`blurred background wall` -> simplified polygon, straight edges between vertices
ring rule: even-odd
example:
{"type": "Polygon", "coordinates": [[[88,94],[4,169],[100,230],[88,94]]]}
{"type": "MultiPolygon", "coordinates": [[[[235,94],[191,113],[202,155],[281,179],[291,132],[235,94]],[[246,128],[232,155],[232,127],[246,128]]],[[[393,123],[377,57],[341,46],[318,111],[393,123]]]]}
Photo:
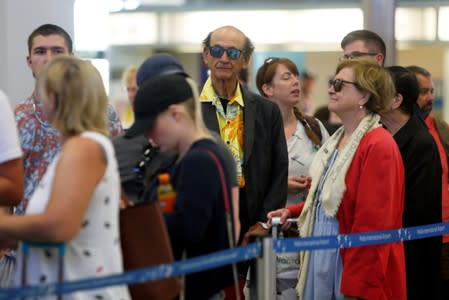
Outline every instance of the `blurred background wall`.
{"type": "Polygon", "coordinates": [[[264,58],[270,56],[286,56],[293,59],[302,71],[306,71],[314,76],[316,81],[311,95],[316,107],[327,104],[327,81],[333,74],[339,57],[342,53],[339,43],[345,34],[356,29],[366,28],[378,32],[388,44],[387,63],[406,66],[414,64],[427,68],[434,76],[437,99],[434,110],[449,120],[449,107],[443,99],[448,99],[449,75],[449,1],[375,0],[333,0],[241,0],[71,0],[1,0],[0,5],[0,86],[9,96],[13,105],[29,95],[33,89],[33,79],[25,61],[27,53],[26,40],[30,32],[39,25],[50,22],[60,25],[74,36],[76,55],[93,61],[102,73],[111,102],[121,111],[125,110],[127,104],[125,92],[121,82],[121,74],[130,65],[139,66],[145,58],[156,52],[168,52],[176,56],[183,64],[188,73],[200,83],[206,77],[201,58],[201,42],[211,30],[223,25],[233,25],[239,28],[252,39],[256,48],[248,73],[248,86],[254,90],[254,75],[264,58]]]}

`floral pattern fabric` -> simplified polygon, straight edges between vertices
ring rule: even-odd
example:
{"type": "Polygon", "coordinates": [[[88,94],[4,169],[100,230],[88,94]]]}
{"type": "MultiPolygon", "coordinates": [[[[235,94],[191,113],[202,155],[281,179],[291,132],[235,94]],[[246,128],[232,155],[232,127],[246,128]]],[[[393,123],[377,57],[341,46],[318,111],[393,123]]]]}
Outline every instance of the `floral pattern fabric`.
{"type": "MultiPolygon", "coordinates": [[[[24,101],[18,104],[15,109],[15,117],[19,133],[20,142],[23,152],[24,174],[24,181],[25,185],[24,198],[16,208],[15,214],[23,214],[30,198],[46,171],[48,166],[52,161],[61,148],[60,133],[47,122],[43,119],[42,110],[42,103],[32,96],[24,101]]],[[[120,134],[123,130],[117,113],[111,105],[108,105],[109,133],[111,138],[120,134]]]]}
{"type": "Polygon", "coordinates": [[[206,82],[200,96],[200,101],[205,102],[210,102],[215,107],[222,140],[226,143],[236,162],[237,174],[240,187],[244,187],[245,183],[242,166],[244,158],[244,126],[243,109],[244,105],[243,98],[239,85],[237,85],[236,93],[229,101],[227,105],[226,112],[225,111],[219,97],[216,94],[212,86],[210,78],[206,82]]]}

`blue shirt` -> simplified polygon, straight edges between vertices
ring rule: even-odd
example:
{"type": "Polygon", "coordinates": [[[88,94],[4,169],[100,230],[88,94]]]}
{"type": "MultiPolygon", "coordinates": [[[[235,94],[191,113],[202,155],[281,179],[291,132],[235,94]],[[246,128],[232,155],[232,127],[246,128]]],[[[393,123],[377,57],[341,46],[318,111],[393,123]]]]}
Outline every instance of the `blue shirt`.
{"type": "MultiPolygon", "coordinates": [[[[323,250],[317,250],[311,251],[304,292],[304,299],[318,299],[322,300],[333,299],[343,300],[344,297],[340,291],[342,271],[342,263],[339,249],[327,249],[323,250]]],[[[317,192],[317,200],[314,205],[317,205],[314,225],[312,236],[322,236],[337,235],[339,232],[339,224],[336,217],[330,217],[326,216],[321,204],[322,198],[322,187],[327,178],[329,172],[338,156],[338,152],[334,151],[325,170],[324,174],[321,178],[317,192]]]]}

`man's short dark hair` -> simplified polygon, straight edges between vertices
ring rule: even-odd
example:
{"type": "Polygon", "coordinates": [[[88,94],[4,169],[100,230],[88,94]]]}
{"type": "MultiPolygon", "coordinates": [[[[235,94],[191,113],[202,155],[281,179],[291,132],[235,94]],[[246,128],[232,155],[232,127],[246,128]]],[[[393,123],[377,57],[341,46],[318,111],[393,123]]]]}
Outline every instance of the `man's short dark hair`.
{"type": "Polygon", "coordinates": [[[29,36],[28,39],[28,50],[30,55],[33,44],[33,39],[37,36],[41,36],[58,35],[63,37],[67,46],[69,53],[73,53],[73,43],[71,38],[69,34],[62,28],[57,25],[51,24],[44,24],[35,29],[29,36]]]}
{"type": "Polygon", "coordinates": [[[407,69],[415,74],[419,74],[425,77],[431,77],[431,73],[426,69],[422,67],[414,65],[412,65],[405,68],[407,69]]]}
{"type": "Polygon", "coordinates": [[[386,46],[384,40],[375,32],[364,29],[362,30],[356,30],[349,33],[342,39],[341,44],[341,48],[343,49],[349,44],[355,41],[361,40],[365,43],[366,47],[373,51],[379,52],[383,54],[385,60],[386,54],[386,46]]]}
{"type": "Polygon", "coordinates": [[[414,73],[410,70],[406,68],[399,66],[391,66],[385,68],[390,74],[393,80],[395,86],[396,92],[402,95],[403,100],[399,108],[409,116],[413,114],[413,108],[419,96],[419,84],[414,73]]]}
{"type": "MultiPolygon", "coordinates": [[[[251,56],[255,48],[254,45],[250,39],[245,35],[244,34],[245,43],[244,41],[243,54],[246,56],[251,56]]],[[[209,32],[209,33],[202,43],[204,48],[211,46],[210,42],[211,40],[211,38],[212,34],[216,31],[211,31],[213,32],[209,32]]]]}

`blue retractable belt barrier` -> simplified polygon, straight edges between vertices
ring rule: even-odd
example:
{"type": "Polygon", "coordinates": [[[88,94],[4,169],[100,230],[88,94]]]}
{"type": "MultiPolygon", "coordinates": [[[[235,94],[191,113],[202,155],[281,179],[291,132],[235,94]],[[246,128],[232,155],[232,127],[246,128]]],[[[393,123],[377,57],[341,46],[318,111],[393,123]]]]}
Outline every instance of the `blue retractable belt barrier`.
{"type": "MultiPolygon", "coordinates": [[[[259,257],[262,255],[260,242],[246,246],[217,252],[211,254],[173,263],[139,269],[120,274],[73,281],[67,281],[61,284],[57,283],[14,288],[0,289],[0,299],[13,299],[27,297],[72,293],[76,291],[93,289],[116,285],[130,284],[157,280],[174,276],[189,274],[259,257]]],[[[347,248],[412,240],[449,234],[449,222],[442,223],[391,230],[384,231],[331,236],[280,239],[273,241],[273,249],[276,253],[335,248],[347,248]]]]}

